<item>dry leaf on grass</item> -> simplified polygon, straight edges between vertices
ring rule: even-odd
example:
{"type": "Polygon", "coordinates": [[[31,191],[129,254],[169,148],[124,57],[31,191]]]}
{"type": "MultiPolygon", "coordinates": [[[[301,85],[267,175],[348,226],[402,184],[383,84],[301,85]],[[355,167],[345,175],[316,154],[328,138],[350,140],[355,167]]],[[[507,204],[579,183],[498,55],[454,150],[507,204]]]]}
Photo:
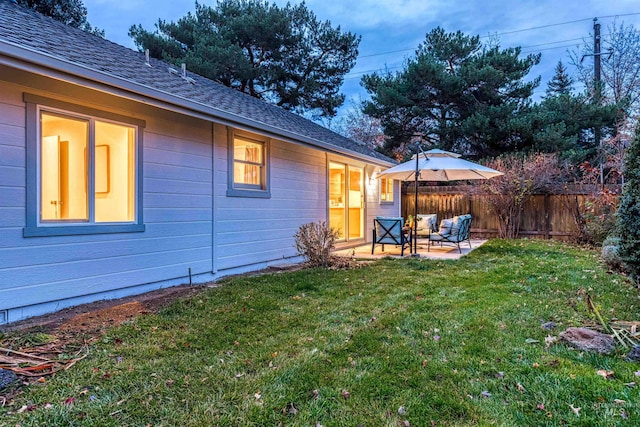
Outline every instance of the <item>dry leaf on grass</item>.
{"type": "Polygon", "coordinates": [[[606,379],[613,377],[615,376],[614,371],[602,370],[598,370],[596,373],[606,379]]]}

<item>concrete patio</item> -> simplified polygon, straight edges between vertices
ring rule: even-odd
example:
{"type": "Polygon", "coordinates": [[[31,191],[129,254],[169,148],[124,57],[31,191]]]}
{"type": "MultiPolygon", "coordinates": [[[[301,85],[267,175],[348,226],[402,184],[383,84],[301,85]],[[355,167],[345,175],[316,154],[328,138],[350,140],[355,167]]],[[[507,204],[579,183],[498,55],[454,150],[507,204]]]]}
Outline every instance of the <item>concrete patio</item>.
{"type": "MultiPolygon", "coordinates": [[[[468,242],[464,242],[460,245],[461,249],[461,254],[455,245],[451,244],[436,244],[429,247],[429,252],[427,249],[427,241],[419,238],[417,248],[417,257],[429,259],[447,259],[454,260],[458,259],[484,244],[488,240],[484,239],[470,239],[471,247],[470,249],[468,242]]],[[[381,245],[376,245],[373,255],[371,253],[371,242],[360,246],[343,249],[337,249],[334,253],[338,255],[357,258],[358,259],[379,259],[385,257],[389,257],[402,258],[400,247],[390,244],[384,245],[384,252],[381,245]]],[[[408,258],[413,256],[406,247],[404,253],[404,258],[408,258]]]]}

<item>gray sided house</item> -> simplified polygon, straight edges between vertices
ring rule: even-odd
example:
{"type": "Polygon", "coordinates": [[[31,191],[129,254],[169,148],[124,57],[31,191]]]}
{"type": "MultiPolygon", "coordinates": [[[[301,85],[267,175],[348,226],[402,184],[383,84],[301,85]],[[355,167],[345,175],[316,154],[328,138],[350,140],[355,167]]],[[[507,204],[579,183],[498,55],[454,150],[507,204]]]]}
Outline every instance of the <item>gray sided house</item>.
{"type": "Polygon", "coordinates": [[[86,302],[120,297],[190,282],[200,283],[285,262],[299,261],[292,237],[303,223],[324,220],[340,230],[340,246],[349,246],[370,241],[373,218],[378,215],[394,216],[399,212],[399,184],[375,178],[376,172],[393,165],[394,161],[299,116],[227,88],[212,81],[24,9],[6,0],[0,0],[0,324],[86,302]]]}

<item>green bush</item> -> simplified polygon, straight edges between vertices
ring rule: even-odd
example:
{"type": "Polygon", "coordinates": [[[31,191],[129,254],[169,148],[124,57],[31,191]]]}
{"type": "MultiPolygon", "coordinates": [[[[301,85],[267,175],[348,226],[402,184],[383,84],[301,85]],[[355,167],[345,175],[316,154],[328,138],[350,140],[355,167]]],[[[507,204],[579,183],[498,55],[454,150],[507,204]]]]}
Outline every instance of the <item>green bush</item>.
{"type": "Polygon", "coordinates": [[[601,255],[604,262],[610,267],[614,269],[618,269],[622,268],[622,261],[619,254],[620,238],[616,236],[611,235],[604,239],[602,246],[602,250],[601,255]]]}
{"type": "Polygon", "coordinates": [[[617,226],[620,239],[619,255],[633,282],[638,284],[640,280],[640,127],[636,131],[636,135],[627,150],[624,161],[624,173],[625,183],[617,215],[617,226]]]}

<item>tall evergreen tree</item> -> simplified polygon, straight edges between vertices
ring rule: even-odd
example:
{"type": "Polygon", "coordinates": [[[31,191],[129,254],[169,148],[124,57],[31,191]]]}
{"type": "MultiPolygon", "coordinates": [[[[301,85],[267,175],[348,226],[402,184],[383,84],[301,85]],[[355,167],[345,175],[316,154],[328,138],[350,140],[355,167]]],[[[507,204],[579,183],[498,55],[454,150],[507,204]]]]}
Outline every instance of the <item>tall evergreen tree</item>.
{"type": "Polygon", "coordinates": [[[595,140],[593,129],[598,127],[605,136],[613,133],[617,122],[620,105],[598,105],[591,102],[586,94],[573,94],[573,80],[561,60],[556,66],[554,76],[548,83],[545,97],[533,108],[533,149],[538,152],[557,153],[563,158],[574,164],[580,164],[586,161],[592,161],[597,155],[598,146],[595,140]]]}
{"type": "Polygon", "coordinates": [[[391,156],[408,150],[407,144],[417,138],[435,146],[477,156],[487,156],[521,148],[528,143],[522,135],[530,134],[528,121],[522,119],[529,111],[529,98],[540,79],[525,83],[524,78],[533,66],[539,62],[540,55],[529,55],[521,59],[519,47],[501,50],[498,46],[482,47],[478,36],[467,36],[460,32],[447,33],[441,28],[436,28],[427,34],[424,43],[420,45],[413,58],[409,59],[401,72],[395,73],[365,75],[361,83],[371,95],[372,100],[365,105],[365,112],[381,120],[387,139],[381,150],[391,156]]]}
{"type": "Polygon", "coordinates": [[[566,68],[560,60],[555,69],[555,73],[552,79],[548,83],[546,91],[546,96],[548,97],[561,95],[566,94],[570,94],[573,89],[573,79],[568,74],[566,68]]]}
{"type": "Polygon", "coordinates": [[[632,279],[636,284],[640,284],[640,129],[637,128],[635,138],[629,146],[625,155],[624,166],[624,174],[626,182],[623,189],[622,198],[617,212],[618,232],[620,239],[619,255],[629,271],[632,279]]]}
{"type": "Polygon", "coordinates": [[[185,63],[190,70],[235,89],[293,111],[315,113],[327,117],[333,117],[346,98],[338,92],[345,75],[355,65],[360,38],[349,32],[342,32],[340,27],[332,27],[330,21],[320,22],[305,4],[280,6],[260,0],[219,0],[213,8],[196,2],[195,14],[190,13],[176,22],[159,21],[154,32],[147,31],[139,25],[130,27],[129,34],[140,49],[149,49],[152,56],[176,63],[185,63]]]}
{"type": "Polygon", "coordinates": [[[91,26],[87,19],[87,10],[82,0],[17,0],[17,3],[22,6],[36,11],[42,14],[49,16],[70,26],[81,29],[104,38],[104,30],[98,29],[91,26]]]}
{"type": "Polygon", "coordinates": [[[597,127],[605,137],[611,135],[615,130],[620,107],[616,105],[598,105],[591,103],[586,95],[582,94],[575,95],[569,92],[546,97],[532,108],[533,113],[530,117],[531,121],[533,142],[532,149],[537,152],[552,153],[558,153],[562,159],[568,160],[573,164],[579,164],[585,161],[592,161],[596,158],[598,151],[598,146],[594,136],[593,129],[597,127]]]}

